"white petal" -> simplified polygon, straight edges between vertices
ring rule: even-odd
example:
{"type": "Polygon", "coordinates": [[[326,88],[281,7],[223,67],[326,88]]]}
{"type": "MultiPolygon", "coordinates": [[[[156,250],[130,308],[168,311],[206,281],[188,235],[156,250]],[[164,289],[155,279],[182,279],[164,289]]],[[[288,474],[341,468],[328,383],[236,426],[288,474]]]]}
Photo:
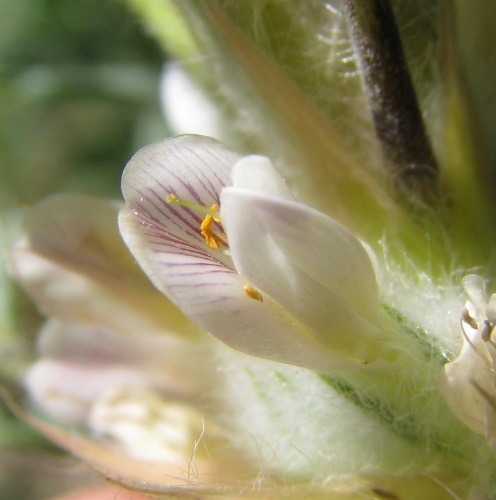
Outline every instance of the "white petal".
{"type": "Polygon", "coordinates": [[[37,345],[40,356],[65,361],[69,363],[83,364],[95,366],[103,366],[113,364],[121,364],[129,366],[135,366],[141,364],[146,353],[145,343],[129,337],[124,337],[105,327],[95,327],[83,324],[77,324],[64,322],[50,318],[43,326],[38,335],[37,345]]]}
{"type": "Polygon", "coordinates": [[[143,278],[133,264],[129,254],[121,241],[116,222],[120,203],[97,199],[76,195],[56,195],[43,201],[35,207],[26,220],[27,246],[39,255],[75,271],[91,277],[97,282],[122,282],[124,275],[134,274],[136,281],[143,278]],[[123,273],[124,268],[127,272],[123,273]]]}
{"type": "Polygon", "coordinates": [[[377,342],[380,306],[377,284],[371,262],[366,252],[356,237],[343,226],[325,215],[299,203],[236,188],[225,188],[222,194],[221,207],[222,219],[229,238],[232,257],[238,271],[251,283],[275,299],[312,332],[325,347],[342,352],[346,356],[368,361],[374,350],[371,346],[377,342]]]}
{"type": "MultiPolygon", "coordinates": [[[[139,308],[140,300],[144,300],[146,305],[147,296],[143,289],[137,285],[135,290],[129,289],[129,302],[125,301],[108,290],[84,276],[60,266],[24,247],[18,246],[10,250],[9,261],[11,273],[35,302],[42,313],[68,322],[95,325],[117,331],[124,335],[136,335],[146,331],[159,331],[193,332],[193,328],[177,310],[162,297],[151,298],[148,302],[152,307],[139,308]],[[158,310],[158,298],[163,308],[158,310]],[[147,309],[151,314],[143,314],[147,309]],[[135,292],[135,301],[132,296],[135,292]]],[[[149,293],[155,291],[151,288],[149,293]]],[[[152,295],[158,295],[157,291],[152,295]]]]}
{"type": "Polygon", "coordinates": [[[293,200],[294,198],[283,179],[277,171],[272,165],[271,161],[267,157],[256,155],[251,155],[243,157],[237,161],[232,170],[231,175],[233,187],[253,190],[258,192],[293,200]]]}

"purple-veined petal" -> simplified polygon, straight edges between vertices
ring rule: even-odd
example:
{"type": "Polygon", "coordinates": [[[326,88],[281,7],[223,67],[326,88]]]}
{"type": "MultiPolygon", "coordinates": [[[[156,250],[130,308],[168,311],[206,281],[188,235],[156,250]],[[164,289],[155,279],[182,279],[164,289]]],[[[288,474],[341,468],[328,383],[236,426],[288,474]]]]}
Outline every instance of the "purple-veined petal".
{"type": "MultiPolygon", "coordinates": [[[[145,235],[149,244],[178,257],[187,256],[203,259],[211,253],[200,233],[200,225],[205,216],[199,211],[173,203],[166,203],[167,196],[172,195],[207,208],[220,203],[220,192],[224,186],[230,184],[230,171],[238,156],[228,148],[216,140],[201,136],[187,135],[169,139],[144,147],[133,157],[127,165],[122,178],[122,189],[126,204],[119,217],[119,224],[122,236],[135,257],[140,244],[135,249],[134,231],[128,231],[128,222],[138,221],[141,234],[145,235]]],[[[221,252],[215,252],[215,256],[209,256],[212,262],[222,261],[232,266],[230,258],[221,252]]],[[[154,279],[145,263],[137,260],[150,278],[154,279]]]]}
{"type": "Polygon", "coordinates": [[[222,193],[221,204],[221,216],[229,238],[232,257],[237,270],[251,283],[268,294],[311,331],[322,345],[356,359],[368,362],[381,347],[378,343],[380,320],[379,313],[380,307],[377,283],[371,262],[365,250],[355,236],[342,225],[323,214],[301,203],[240,188],[225,188],[222,193]]]}
{"type": "Polygon", "coordinates": [[[120,212],[119,224],[124,240],[139,263],[156,287],[167,295],[183,312],[200,326],[237,350],[265,358],[320,370],[328,370],[349,365],[346,361],[340,360],[316,342],[305,328],[280,305],[262,292],[263,302],[251,298],[245,292],[246,279],[236,272],[229,256],[219,250],[209,249],[200,233],[201,214],[187,207],[166,203],[168,194],[205,206],[219,203],[220,191],[230,183],[230,170],[238,157],[219,142],[208,138],[193,136],[182,136],[145,147],[130,161],[123,175],[123,191],[127,206],[120,212]]]}

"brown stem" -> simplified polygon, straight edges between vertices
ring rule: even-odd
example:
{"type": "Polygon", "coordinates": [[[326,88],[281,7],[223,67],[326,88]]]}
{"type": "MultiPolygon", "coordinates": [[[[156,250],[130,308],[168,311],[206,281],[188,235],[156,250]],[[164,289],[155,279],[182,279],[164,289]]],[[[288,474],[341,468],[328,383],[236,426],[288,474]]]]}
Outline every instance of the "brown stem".
{"type": "Polygon", "coordinates": [[[439,175],[438,166],[429,142],[410,75],[390,0],[348,0],[344,3],[351,30],[351,36],[357,53],[362,75],[367,91],[377,136],[381,144],[386,165],[391,175],[393,188],[400,197],[408,196],[433,205],[438,198],[439,188],[439,175]]]}

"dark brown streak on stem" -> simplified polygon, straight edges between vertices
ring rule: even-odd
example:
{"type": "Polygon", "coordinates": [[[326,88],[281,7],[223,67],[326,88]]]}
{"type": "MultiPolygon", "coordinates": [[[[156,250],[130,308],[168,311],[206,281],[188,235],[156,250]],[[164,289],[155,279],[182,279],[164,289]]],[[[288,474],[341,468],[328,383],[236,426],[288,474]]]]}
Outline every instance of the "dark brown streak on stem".
{"type": "Polygon", "coordinates": [[[377,136],[381,144],[384,157],[392,178],[393,188],[401,198],[408,197],[405,201],[412,202],[412,197],[431,206],[435,205],[439,195],[439,179],[438,166],[429,142],[410,75],[390,0],[346,0],[346,11],[350,25],[352,38],[358,57],[371,108],[377,136]]]}
{"type": "Polygon", "coordinates": [[[375,495],[379,496],[382,498],[392,500],[401,500],[398,496],[393,493],[383,490],[379,488],[373,488],[372,491],[375,495]]]}

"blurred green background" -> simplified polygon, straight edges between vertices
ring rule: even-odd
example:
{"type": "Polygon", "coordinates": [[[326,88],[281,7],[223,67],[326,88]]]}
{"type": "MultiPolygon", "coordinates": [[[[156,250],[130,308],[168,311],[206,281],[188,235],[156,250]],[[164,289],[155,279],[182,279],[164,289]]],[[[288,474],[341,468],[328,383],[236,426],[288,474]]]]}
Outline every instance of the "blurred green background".
{"type": "MultiPolygon", "coordinates": [[[[164,137],[168,134],[160,109],[158,88],[164,55],[124,3],[117,0],[0,0],[0,335],[0,376],[8,382],[18,378],[33,355],[30,339],[34,336],[39,320],[36,311],[9,280],[5,272],[4,249],[18,238],[24,214],[37,200],[57,192],[76,192],[106,197],[120,198],[120,175],[127,160],[141,146],[164,137]],[[15,335],[22,330],[25,336],[15,335]]],[[[44,499],[97,479],[84,467],[59,454],[38,436],[15,419],[0,405],[0,500],[44,499]]]]}
{"type": "Polygon", "coordinates": [[[124,164],[137,147],[165,134],[158,103],[158,80],[164,57],[152,40],[146,36],[138,21],[121,2],[113,0],[2,0],[0,16],[0,130],[2,203],[11,202],[16,196],[30,203],[55,191],[69,190],[101,195],[119,196],[119,178],[124,164]]]}

